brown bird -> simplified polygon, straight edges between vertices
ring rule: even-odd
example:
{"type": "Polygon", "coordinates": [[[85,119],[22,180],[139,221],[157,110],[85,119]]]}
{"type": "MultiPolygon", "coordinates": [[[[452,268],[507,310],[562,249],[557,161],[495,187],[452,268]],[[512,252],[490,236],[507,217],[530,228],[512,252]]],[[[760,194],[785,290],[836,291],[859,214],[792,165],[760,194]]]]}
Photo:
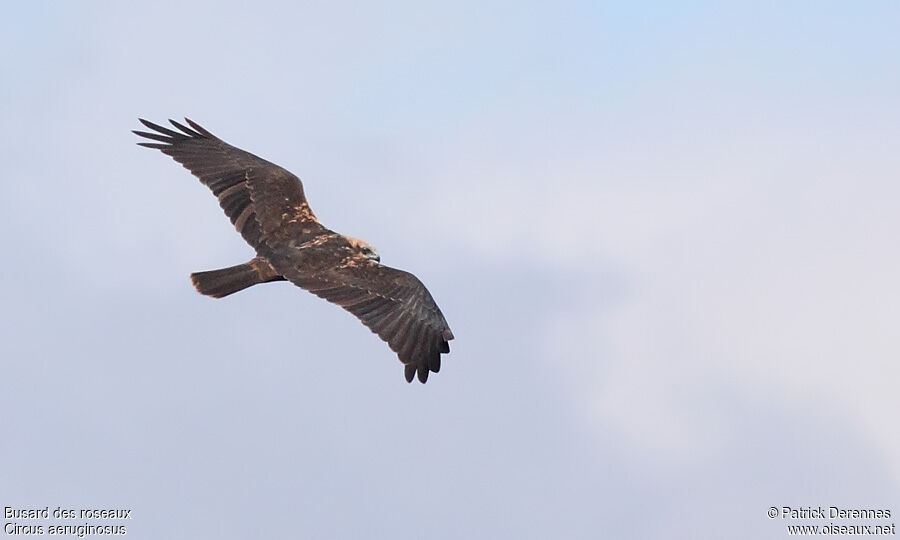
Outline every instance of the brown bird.
{"type": "Polygon", "coordinates": [[[189,127],[169,119],[177,131],[140,119],[140,123],[155,132],[133,131],[137,135],[157,142],[138,142],[142,146],[160,150],[184,166],[211,190],[237,230],[258,254],[249,262],[228,268],[190,274],[193,284],[201,294],[220,298],[260,283],[286,280],[349,311],[390,346],[405,366],[405,378],[410,383],[415,376],[424,384],[430,372],[439,372],[442,353],[449,353],[449,342],[454,337],[443,315],[425,286],[411,273],[381,265],[378,253],[365,242],[333,232],[319,222],[309,207],[299,178],[281,167],[226,143],[189,119],[185,119],[189,127]]]}

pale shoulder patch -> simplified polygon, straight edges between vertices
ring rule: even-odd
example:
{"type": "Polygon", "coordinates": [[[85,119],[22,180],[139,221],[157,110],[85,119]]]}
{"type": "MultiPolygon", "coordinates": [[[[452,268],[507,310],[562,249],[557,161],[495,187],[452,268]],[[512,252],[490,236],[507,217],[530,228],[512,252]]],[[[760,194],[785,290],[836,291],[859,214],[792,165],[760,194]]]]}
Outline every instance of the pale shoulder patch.
{"type": "MultiPolygon", "coordinates": [[[[304,201],[293,207],[293,217],[287,221],[290,223],[294,223],[306,221],[313,221],[319,223],[306,201],[304,201]]],[[[285,218],[288,216],[284,215],[281,217],[285,218]]]]}

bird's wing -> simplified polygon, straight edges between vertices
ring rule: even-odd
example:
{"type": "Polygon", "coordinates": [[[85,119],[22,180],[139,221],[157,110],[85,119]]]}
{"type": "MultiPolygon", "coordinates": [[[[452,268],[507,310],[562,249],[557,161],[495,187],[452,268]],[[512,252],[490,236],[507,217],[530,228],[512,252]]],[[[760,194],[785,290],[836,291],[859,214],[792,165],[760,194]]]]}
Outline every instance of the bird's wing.
{"type": "Polygon", "coordinates": [[[154,132],[134,131],[137,135],[158,142],[140,142],[139,145],[160,150],[184,166],[216,195],[221,206],[236,228],[250,245],[257,249],[270,237],[287,223],[318,222],[308,206],[300,179],[288,171],[255,155],[230,145],[189,119],[185,119],[189,127],[170,119],[170,122],[178,131],[141,119],[141,123],[154,132]]]}
{"type": "Polygon", "coordinates": [[[439,372],[442,353],[449,353],[449,342],[454,338],[446,320],[427,289],[413,274],[369,261],[361,261],[357,264],[338,266],[309,273],[301,266],[285,260],[279,260],[273,263],[287,279],[304,289],[349,311],[388,344],[405,365],[405,377],[409,383],[416,375],[423,384],[427,379],[429,372],[439,372]]]}

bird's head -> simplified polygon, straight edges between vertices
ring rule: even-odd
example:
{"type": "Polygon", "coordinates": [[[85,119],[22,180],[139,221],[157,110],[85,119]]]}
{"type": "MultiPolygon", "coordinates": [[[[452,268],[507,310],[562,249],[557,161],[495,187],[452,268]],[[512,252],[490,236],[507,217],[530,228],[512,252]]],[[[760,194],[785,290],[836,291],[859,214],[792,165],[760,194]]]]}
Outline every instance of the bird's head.
{"type": "Polygon", "coordinates": [[[346,237],[350,245],[364,258],[380,262],[380,257],[374,247],[364,241],[350,237],[346,237]]]}

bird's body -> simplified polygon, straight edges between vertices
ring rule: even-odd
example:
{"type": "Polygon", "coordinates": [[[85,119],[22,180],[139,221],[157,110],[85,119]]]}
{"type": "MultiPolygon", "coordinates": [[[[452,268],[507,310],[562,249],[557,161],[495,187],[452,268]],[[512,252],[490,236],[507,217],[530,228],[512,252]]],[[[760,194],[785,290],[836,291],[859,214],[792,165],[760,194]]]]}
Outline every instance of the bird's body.
{"type": "Polygon", "coordinates": [[[155,132],[134,131],[138,135],[158,142],[137,144],[160,150],[182,164],[209,187],[236,228],[258,254],[251,261],[229,268],[195,273],[190,276],[198,291],[208,296],[222,297],[260,283],[286,280],[350,311],[390,346],[405,365],[405,377],[410,382],[416,375],[423,384],[430,373],[440,370],[441,354],[450,352],[448,341],[454,338],[445,319],[424,285],[413,274],[382,265],[376,251],[368,243],[331,231],[319,222],[309,207],[299,178],[278,166],[226,143],[187,118],[188,127],[170,120],[176,131],[141,119],[142,123],[155,132]]]}

